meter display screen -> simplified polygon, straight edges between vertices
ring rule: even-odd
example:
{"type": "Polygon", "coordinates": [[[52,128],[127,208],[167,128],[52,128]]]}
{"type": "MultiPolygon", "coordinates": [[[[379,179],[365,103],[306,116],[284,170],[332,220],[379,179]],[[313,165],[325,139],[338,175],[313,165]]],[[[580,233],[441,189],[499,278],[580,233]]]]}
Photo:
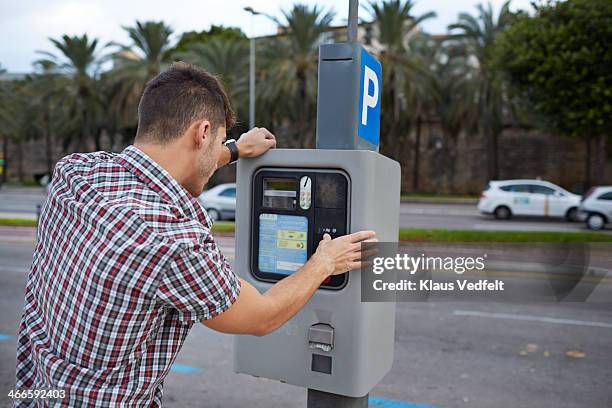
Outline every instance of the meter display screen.
{"type": "Polygon", "coordinates": [[[284,275],[288,275],[294,272],[302,266],[307,260],[307,250],[308,220],[306,216],[284,215],[262,213],[259,217],[259,247],[258,260],[259,270],[263,272],[274,273],[284,275]]]}
{"type": "Polygon", "coordinates": [[[296,208],[297,188],[297,180],[285,178],[263,178],[263,207],[286,210],[293,210],[296,208]]]}

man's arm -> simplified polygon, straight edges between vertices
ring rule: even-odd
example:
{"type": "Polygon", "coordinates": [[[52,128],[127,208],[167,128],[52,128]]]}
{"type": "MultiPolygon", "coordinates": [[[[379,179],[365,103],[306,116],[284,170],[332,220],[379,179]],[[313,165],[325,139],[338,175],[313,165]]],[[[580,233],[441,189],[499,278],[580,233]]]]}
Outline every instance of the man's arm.
{"type": "MultiPolygon", "coordinates": [[[[276,147],[276,141],[274,136],[265,128],[261,128],[255,127],[242,135],[236,143],[239,155],[240,158],[249,157],[256,157],[261,155],[270,149],[276,147]]],[[[217,167],[220,168],[228,164],[230,160],[231,156],[229,148],[225,147],[222,152],[217,163],[217,167]]]]}
{"type": "Polygon", "coordinates": [[[265,294],[261,294],[250,284],[241,279],[241,290],[237,299],[227,311],[211,319],[202,321],[205,326],[220,332],[236,334],[250,334],[260,336],[268,334],[276,330],[292,317],[304,306],[324,280],[330,276],[361,268],[362,264],[361,241],[372,239],[376,236],[373,231],[362,231],[356,233],[340,237],[333,240],[326,234],[313,255],[307,263],[295,273],[283,279],[270,288],[265,294]]]}

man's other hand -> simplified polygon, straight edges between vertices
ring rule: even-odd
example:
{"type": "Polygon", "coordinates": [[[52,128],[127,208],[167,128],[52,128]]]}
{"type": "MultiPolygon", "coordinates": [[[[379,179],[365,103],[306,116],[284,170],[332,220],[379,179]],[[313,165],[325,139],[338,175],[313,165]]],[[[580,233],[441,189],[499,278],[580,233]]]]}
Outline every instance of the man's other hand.
{"type": "Polygon", "coordinates": [[[276,140],[274,135],[265,128],[254,127],[254,128],[243,134],[236,143],[239,153],[239,157],[256,157],[261,155],[270,149],[276,147],[276,140]]]}

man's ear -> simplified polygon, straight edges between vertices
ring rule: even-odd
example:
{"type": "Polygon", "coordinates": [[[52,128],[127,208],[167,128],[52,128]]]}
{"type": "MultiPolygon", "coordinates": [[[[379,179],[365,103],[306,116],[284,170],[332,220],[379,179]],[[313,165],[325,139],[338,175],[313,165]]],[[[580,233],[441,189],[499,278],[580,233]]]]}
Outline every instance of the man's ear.
{"type": "Polygon", "coordinates": [[[212,132],[212,128],[210,122],[207,120],[204,120],[196,122],[192,125],[192,135],[194,143],[199,149],[202,145],[208,141],[213,137],[212,132]]]}

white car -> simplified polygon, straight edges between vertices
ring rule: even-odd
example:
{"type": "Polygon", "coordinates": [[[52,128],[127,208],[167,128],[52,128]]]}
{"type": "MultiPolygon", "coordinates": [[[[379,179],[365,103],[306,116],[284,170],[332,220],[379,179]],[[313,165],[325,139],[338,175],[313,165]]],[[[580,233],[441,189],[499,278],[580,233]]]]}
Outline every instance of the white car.
{"type": "Polygon", "coordinates": [[[606,224],[612,222],[612,186],[601,186],[592,188],[586,193],[580,206],[579,210],[586,220],[587,227],[592,230],[600,230],[604,228],[606,224]]]}
{"type": "Polygon", "coordinates": [[[212,221],[231,219],[235,219],[236,201],[236,183],[223,183],[203,192],[197,199],[206,210],[208,215],[212,221]]]}
{"type": "Polygon", "coordinates": [[[485,214],[492,214],[498,219],[510,219],[513,215],[522,216],[563,217],[571,221],[578,220],[578,208],[580,204],[581,196],[572,193],[550,182],[539,180],[520,179],[516,180],[490,181],[487,187],[481,194],[478,206],[479,211],[485,214]]]}

